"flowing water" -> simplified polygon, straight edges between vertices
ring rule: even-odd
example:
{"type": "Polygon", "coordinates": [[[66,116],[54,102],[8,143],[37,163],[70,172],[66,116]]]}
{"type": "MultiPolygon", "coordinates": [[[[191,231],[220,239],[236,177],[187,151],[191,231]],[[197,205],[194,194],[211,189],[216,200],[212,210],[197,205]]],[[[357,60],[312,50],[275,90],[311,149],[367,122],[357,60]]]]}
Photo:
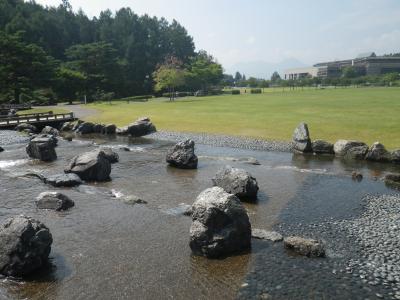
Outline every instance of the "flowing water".
{"type": "Polygon", "coordinates": [[[256,151],[200,145],[195,145],[200,167],[196,170],[181,170],[168,167],[165,162],[165,153],[172,146],[170,142],[142,138],[108,137],[91,136],[68,142],[60,140],[57,150],[58,160],[49,164],[27,159],[23,143],[15,142],[3,147],[7,150],[0,154],[0,222],[13,215],[25,214],[40,220],[49,227],[54,238],[49,266],[25,280],[3,278],[0,282],[0,299],[214,299],[257,298],[263,287],[275,282],[279,291],[279,282],[289,280],[292,289],[275,293],[276,298],[314,297],[318,298],[362,296],[369,291],[355,290],[357,283],[332,276],[331,271],[334,264],[343,262],[345,254],[339,253],[336,246],[328,244],[329,256],[325,259],[306,259],[288,255],[280,243],[255,240],[250,253],[213,261],[192,255],[188,244],[191,219],[181,214],[185,204],[192,204],[199,193],[211,185],[211,179],[220,168],[227,164],[248,170],[257,179],[260,189],[258,203],[245,204],[253,228],[288,231],[291,224],[317,224],[332,219],[350,218],[360,211],[362,197],[369,193],[395,193],[375,178],[399,168],[391,165],[356,163],[351,164],[329,157],[302,156],[285,153],[256,151]],[[94,149],[100,145],[112,146],[120,157],[120,162],[112,165],[111,182],[86,184],[76,188],[57,188],[75,201],[75,207],[66,212],[39,210],[35,207],[34,198],[41,192],[55,189],[34,178],[22,176],[30,171],[51,174],[62,173],[69,159],[78,154],[94,149]],[[146,205],[129,205],[120,200],[123,196],[136,195],[147,201],[146,205]],[[358,182],[351,180],[351,172],[356,169],[364,173],[364,181],[358,182]],[[262,165],[249,165],[239,159],[255,157],[262,165]],[[131,151],[120,150],[122,146],[129,147],[131,151]]]}

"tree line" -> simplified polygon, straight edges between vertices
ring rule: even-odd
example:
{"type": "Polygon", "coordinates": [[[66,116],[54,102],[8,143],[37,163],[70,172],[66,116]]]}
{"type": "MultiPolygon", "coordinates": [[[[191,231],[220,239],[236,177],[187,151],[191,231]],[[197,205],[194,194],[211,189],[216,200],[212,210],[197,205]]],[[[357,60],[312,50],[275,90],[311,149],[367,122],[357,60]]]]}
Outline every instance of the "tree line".
{"type": "Polygon", "coordinates": [[[122,8],[114,13],[109,10],[104,11],[97,17],[90,18],[81,10],[74,12],[68,0],[63,0],[59,7],[44,7],[32,1],[14,0],[0,0],[0,102],[18,102],[31,99],[56,100],[73,100],[85,96],[89,100],[93,100],[114,97],[119,98],[165,91],[171,87],[157,77],[161,69],[180,70],[184,73],[184,80],[178,83],[188,90],[204,88],[214,84],[222,78],[222,66],[216,62],[214,58],[203,51],[196,52],[193,40],[184,27],[176,21],[169,22],[163,18],[151,17],[147,15],[138,16],[130,8],[122,8]]]}

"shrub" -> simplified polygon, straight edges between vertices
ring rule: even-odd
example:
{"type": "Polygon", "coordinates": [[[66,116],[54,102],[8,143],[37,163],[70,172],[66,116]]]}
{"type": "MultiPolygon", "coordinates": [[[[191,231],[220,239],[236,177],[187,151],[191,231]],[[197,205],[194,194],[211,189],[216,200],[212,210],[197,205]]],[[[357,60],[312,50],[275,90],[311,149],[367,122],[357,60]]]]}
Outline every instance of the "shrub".
{"type": "Polygon", "coordinates": [[[120,99],[122,101],[127,101],[128,103],[132,101],[133,102],[145,102],[149,99],[153,98],[153,95],[141,95],[137,96],[133,96],[120,99]]]}
{"type": "Polygon", "coordinates": [[[207,95],[219,95],[223,94],[223,91],[220,89],[210,89],[209,91],[208,89],[207,95]]]}
{"type": "Polygon", "coordinates": [[[251,94],[261,94],[262,93],[262,89],[258,88],[254,89],[251,89],[251,94]]]}
{"type": "Polygon", "coordinates": [[[231,94],[234,95],[240,95],[240,90],[236,89],[235,89],[231,91],[231,94]]]}

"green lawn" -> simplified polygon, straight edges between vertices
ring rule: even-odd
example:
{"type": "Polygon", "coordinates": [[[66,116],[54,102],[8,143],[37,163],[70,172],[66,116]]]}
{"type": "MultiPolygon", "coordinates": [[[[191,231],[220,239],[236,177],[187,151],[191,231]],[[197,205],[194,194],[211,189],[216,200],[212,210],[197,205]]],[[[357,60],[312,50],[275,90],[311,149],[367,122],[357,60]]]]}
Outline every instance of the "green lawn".
{"type": "Polygon", "coordinates": [[[344,88],[339,89],[283,91],[279,90],[262,94],[254,94],[230,95],[203,97],[191,97],[170,102],[165,99],[156,99],[142,103],[132,103],[120,102],[92,104],[89,106],[98,110],[100,114],[87,118],[92,121],[104,123],[114,123],[120,126],[128,124],[141,116],[149,116],[158,129],[175,131],[202,132],[246,136],[277,140],[290,140],[294,129],[300,121],[305,121],[309,126],[312,139],[324,139],[333,142],[340,138],[347,139],[356,139],[371,143],[377,141],[384,143],[389,149],[400,148],[400,88],[344,88]]]}
{"type": "Polygon", "coordinates": [[[34,108],[34,109],[19,111],[18,114],[30,114],[39,113],[43,113],[51,111],[55,114],[68,113],[69,113],[69,111],[65,109],[61,108],[34,108]]]}

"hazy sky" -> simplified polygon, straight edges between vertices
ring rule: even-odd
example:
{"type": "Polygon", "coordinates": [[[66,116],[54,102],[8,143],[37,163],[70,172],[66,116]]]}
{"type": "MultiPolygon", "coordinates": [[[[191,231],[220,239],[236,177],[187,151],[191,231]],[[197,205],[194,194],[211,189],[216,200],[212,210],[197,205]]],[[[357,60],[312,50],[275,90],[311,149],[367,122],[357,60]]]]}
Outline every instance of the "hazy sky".
{"type": "MultiPolygon", "coordinates": [[[[90,16],[97,16],[101,10],[109,9],[113,11],[128,6],[136,13],[163,16],[169,20],[175,19],[185,26],[194,39],[197,49],[204,49],[213,54],[227,69],[236,63],[255,61],[278,62],[288,58],[295,58],[307,64],[311,64],[325,60],[351,58],[362,52],[374,51],[378,54],[400,52],[400,0],[253,0],[114,0],[110,1],[98,0],[69,0],[75,10],[81,8],[90,16]]],[[[37,0],[36,2],[46,5],[58,5],[62,0],[37,0]]]]}

